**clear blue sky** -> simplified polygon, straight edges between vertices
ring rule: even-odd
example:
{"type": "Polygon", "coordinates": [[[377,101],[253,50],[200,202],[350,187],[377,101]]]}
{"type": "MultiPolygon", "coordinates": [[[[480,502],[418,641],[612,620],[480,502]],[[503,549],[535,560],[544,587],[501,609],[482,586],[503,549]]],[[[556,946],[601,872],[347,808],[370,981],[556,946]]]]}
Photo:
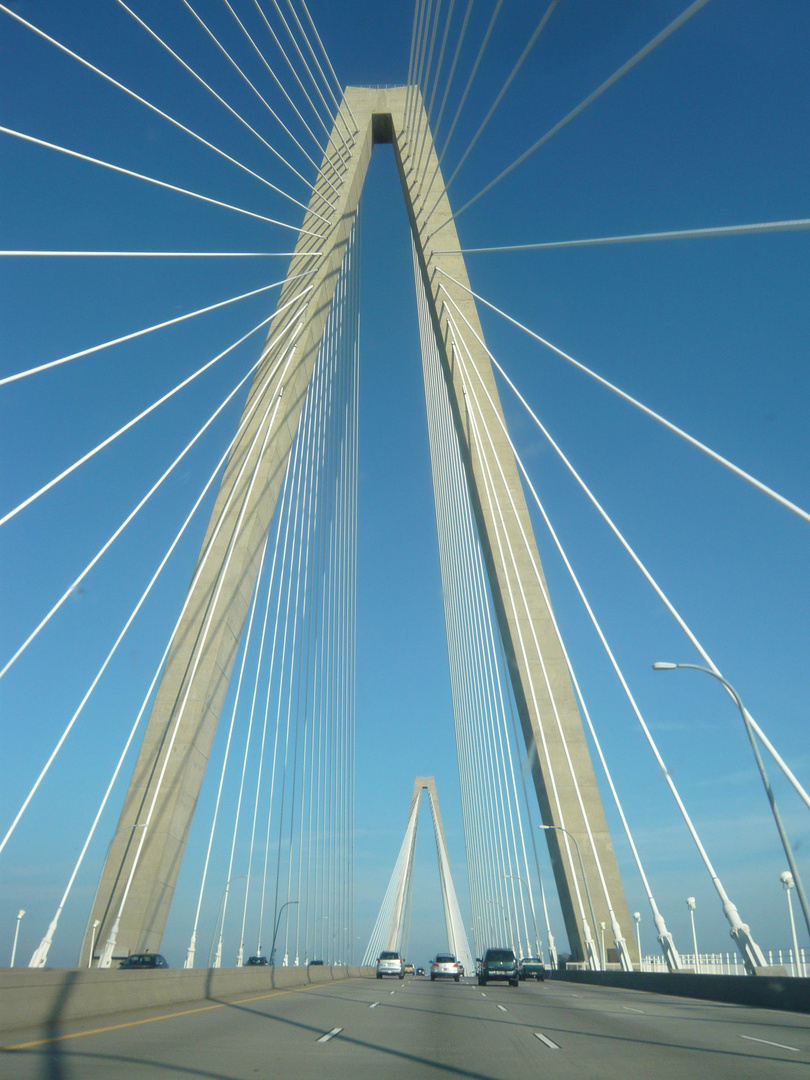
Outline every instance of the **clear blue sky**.
{"type": "MultiPolygon", "coordinates": [[[[810,8],[799,0],[714,0],[457,222],[463,246],[515,244],[807,217],[810,8]]],[[[470,281],[481,294],[805,508],[810,507],[809,232],[469,256],[470,281]]],[[[462,875],[463,846],[407,225],[390,149],[376,149],[364,193],[356,873],[357,932],[364,944],[402,837],[414,775],[436,775],[454,865],[462,875]]],[[[803,781],[808,781],[808,527],[486,311],[481,312],[488,343],[803,781]]],[[[728,890],[765,949],[788,945],[789,934],[778,875],[785,864],[734,708],[707,678],[692,673],[652,674],[653,659],[696,661],[696,655],[505,389],[501,391],[514,436],[728,890]]],[[[237,406],[4,681],[0,733],[0,822],[4,829],[236,423],[237,406]]],[[[270,311],[269,300],[263,297],[0,389],[4,512],[270,311]]],[[[295,234],[2,136],[2,249],[290,250],[295,234]]],[[[20,370],[283,277],[286,260],[2,260],[2,373],[20,370]]],[[[224,367],[2,529],[2,660],[19,643],[250,362],[257,346],[248,342],[224,367]]],[[[200,531],[191,536],[0,862],[0,951],[22,906],[21,956],[27,958],[45,930],[132,714],[144,691],[190,574],[200,531]]],[[[1,124],[297,225],[301,212],[201,148],[0,13],[1,124]]],[[[718,902],[548,538],[538,525],[538,539],[559,621],[620,786],[656,895],[681,948],[688,948],[686,895],[697,896],[701,948],[731,948],[718,902]]],[[[449,193],[458,208],[680,13],[685,0],[563,0],[449,193]]],[[[79,0],[69,5],[20,0],[9,6],[251,166],[277,179],[266,150],[232,120],[116,4],[79,0]]],[[[357,85],[405,82],[413,12],[407,3],[311,0],[310,8],[341,80],[357,85]]],[[[534,29],[544,5],[508,0],[446,159],[452,169],[534,29]]],[[[136,10],[259,123],[262,111],[204,40],[181,4],[138,0],[136,10]]],[[[443,945],[436,875],[420,846],[411,951],[419,962],[443,945]]],[[[107,840],[97,840],[51,957],[71,964],[107,840]]],[[[809,814],[770,767],[801,867],[808,875],[809,814]]],[[[652,949],[653,933],[625,842],[613,828],[631,910],[642,910],[643,949],[652,949]]],[[[173,914],[164,950],[181,963],[189,915],[173,914]]],[[[462,84],[493,5],[475,7],[462,84]]],[[[229,15],[213,0],[195,5],[234,43],[229,15]]],[[[197,874],[185,868],[178,895],[191,896],[197,874]]]]}

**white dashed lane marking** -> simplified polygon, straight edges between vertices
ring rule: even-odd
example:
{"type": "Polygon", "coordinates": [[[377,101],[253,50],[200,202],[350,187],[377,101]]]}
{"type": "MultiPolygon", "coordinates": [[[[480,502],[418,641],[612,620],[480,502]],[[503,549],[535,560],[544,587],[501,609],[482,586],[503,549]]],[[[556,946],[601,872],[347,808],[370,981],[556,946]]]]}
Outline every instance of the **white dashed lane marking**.
{"type": "Polygon", "coordinates": [[[318,1043],[326,1043],[340,1033],[343,1029],[340,1027],[335,1027],[326,1033],[317,1040],[318,1043]]]}
{"type": "Polygon", "coordinates": [[[625,1006],[620,1007],[626,1011],[630,1011],[636,1013],[644,1015],[643,1010],[625,1006]]]}
{"type": "Polygon", "coordinates": [[[538,1032],[533,1033],[535,1037],[550,1049],[560,1049],[559,1045],[549,1038],[542,1033],[538,1032]]]}
{"type": "Polygon", "coordinates": [[[377,1007],[380,1003],[376,1001],[369,1005],[369,1009],[373,1009],[377,1007]]]}
{"type": "Polygon", "coordinates": [[[499,1004],[495,1006],[501,1011],[506,1012],[508,1011],[505,1007],[499,1004]]]}
{"type": "Polygon", "coordinates": [[[797,1048],[783,1044],[753,1037],[742,1035],[740,1038],[747,1040],[772,1046],[796,1052],[800,1052],[799,1048],[797,1048]]]}

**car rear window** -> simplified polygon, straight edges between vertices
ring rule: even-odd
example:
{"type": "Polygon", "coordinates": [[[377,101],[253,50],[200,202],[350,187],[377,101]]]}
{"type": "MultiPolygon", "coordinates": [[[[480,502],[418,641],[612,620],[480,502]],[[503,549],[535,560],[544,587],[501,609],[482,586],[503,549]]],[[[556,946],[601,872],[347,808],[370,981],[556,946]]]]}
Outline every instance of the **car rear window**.
{"type": "Polygon", "coordinates": [[[438,954],[436,958],[436,963],[455,963],[456,959],[454,955],[448,954],[438,954]]]}
{"type": "Polygon", "coordinates": [[[504,962],[514,961],[515,958],[512,950],[498,949],[492,949],[487,952],[486,957],[487,961],[504,962]]]}
{"type": "Polygon", "coordinates": [[[396,952],[381,952],[379,959],[381,960],[385,960],[400,959],[399,954],[396,952]]]}

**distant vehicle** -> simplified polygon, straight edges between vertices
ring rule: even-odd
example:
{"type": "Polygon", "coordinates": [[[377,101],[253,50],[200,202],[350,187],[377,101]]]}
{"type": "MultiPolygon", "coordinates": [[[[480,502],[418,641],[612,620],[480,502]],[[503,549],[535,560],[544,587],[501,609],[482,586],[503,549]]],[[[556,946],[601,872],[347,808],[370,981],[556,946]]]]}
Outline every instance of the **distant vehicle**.
{"type": "Polygon", "coordinates": [[[455,982],[459,982],[463,969],[454,955],[445,953],[446,954],[437,954],[435,958],[430,965],[430,979],[433,981],[438,978],[453,978],[455,982]]]}
{"type": "Polygon", "coordinates": [[[168,968],[169,966],[166,960],[161,954],[144,953],[132,954],[121,961],[119,965],[119,969],[138,969],[142,970],[147,969],[168,968]]]}
{"type": "Polygon", "coordinates": [[[483,986],[489,981],[508,981],[511,986],[515,987],[519,986],[519,971],[514,952],[510,949],[498,948],[489,948],[482,959],[478,977],[478,983],[483,986]]]}
{"type": "Polygon", "coordinates": [[[313,966],[324,966],[324,961],[322,960],[315,959],[309,962],[308,966],[312,967],[313,966]]]}
{"type": "Polygon", "coordinates": [[[418,976],[425,977],[427,973],[425,969],[419,966],[416,970],[416,976],[418,976]]]}
{"type": "Polygon", "coordinates": [[[413,963],[407,962],[404,966],[404,973],[406,974],[415,975],[415,969],[413,963]]]}
{"type": "Polygon", "coordinates": [[[379,980],[386,975],[396,976],[400,979],[404,979],[404,965],[401,957],[399,953],[394,951],[384,951],[379,956],[376,967],[376,975],[379,980]]]}
{"type": "Polygon", "coordinates": [[[545,968],[542,959],[537,957],[523,957],[519,963],[519,977],[521,980],[532,979],[539,981],[544,981],[545,977],[545,968]]]}
{"type": "Polygon", "coordinates": [[[269,964],[269,961],[267,957],[262,955],[256,955],[254,956],[250,956],[246,962],[246,966],[265,966],[269,964]]]}

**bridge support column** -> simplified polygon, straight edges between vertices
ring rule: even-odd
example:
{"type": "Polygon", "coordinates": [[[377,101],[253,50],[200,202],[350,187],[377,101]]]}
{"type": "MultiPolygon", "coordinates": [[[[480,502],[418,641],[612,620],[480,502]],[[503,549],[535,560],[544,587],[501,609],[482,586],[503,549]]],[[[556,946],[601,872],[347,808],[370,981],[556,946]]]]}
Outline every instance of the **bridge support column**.
{"type": "MultiPolygon", "coordinates": [[[[90,928],[99,920],[96,943],[109,956],[159,947],[192,818],[257,573],[258,558],[270,524],[374,142],[393,143],[488,572],[491,589],[543,821],[569,830],[578,837],[598,920],[610,923],[610,907],[626,933],[630,920],[584,733],[551,611],[517,467],[508,442],[494,378],[478,320],[459,245],[420,95],[416,87],[383,89],[347,88],[339,122],[343,131],[357,131],[349,146],[333,131],[291,264],[217,500],[90,916],[80,963],[88,963],[90,928]],[[477,394],[485,386],[483,440],[472,427],[452,325],[467,322],[465,365],[471,366],[477,394]]],[[[553,830],[547,839],[573,956],[584,956],[582,931],[584,883],[571,851],[553,830]]]]}

